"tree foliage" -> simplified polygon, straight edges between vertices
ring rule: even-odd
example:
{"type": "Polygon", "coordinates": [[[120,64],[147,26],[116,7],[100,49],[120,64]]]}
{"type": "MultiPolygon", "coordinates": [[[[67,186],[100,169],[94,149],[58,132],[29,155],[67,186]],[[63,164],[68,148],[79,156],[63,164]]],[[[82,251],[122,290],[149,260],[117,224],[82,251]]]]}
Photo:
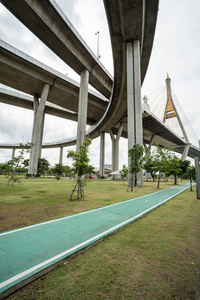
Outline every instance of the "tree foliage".
{"type": "Polygon", "coordinates": [[[19,155],[8,162],[11,168],[10,176],[8,181],[7,184],[8,186],[11,182],[12,187],[13,186],[15,181],[16,182],[19,184],[22,184],[18,177],[17,176],[16,172],[18,168],[20,168],[22,166],[24,159],[24,154],[30,152],[33,145],[34,144],[27,142],[29,143],[24,144],[20,144],[20,148],[19,155]]]}
{"type": "Polygon", "coordinates": [[[147,172],[151,173],[153,178],[154,178],[155,174],[158,173],[158,180],[157,187],[159,190],[161,175],[166,173],[169,169],[169,161],[171,160],[172,156],[172,150],[171,148],[166,146],[162,148],[157,144],[155,143],[152,145],[154,146],[154,150],[153,150],[151,155],[147,156],[145,156],[143,164],[143,166],[147,172]]]}
{"type": "Polygon", "coordinates": [[[6,178],[12,170],[12,168],[9,162],[5,162],[7,163],[1,163],[0,166],[0,173],[5,175],[6,178]]]}
{"type": "Polygon", "coordinates": [[[128,167],[125,166],[127,165],[123,165],[123,167],[121,171],[120,170],[121,178],[124,180],[126,180],[128,176],[128,167]]]}
{"type": "Polygon", "coordinates": [[[181,174],[181,161],[177,156],[173,155],[172,155],[168,161],[167,163],[167,167],[165,171],[165,175],[168,176],[173,175],[174,177],[174,183],[176,186],[177,182],[177,176],[181,174]]]}
{"type": "Polygon", "coordinates": [[[52,168],[53,173],[57,175],[63,175],[65,169],[64,168],[63,164],[59,163],[58,164],[54,164],[56,165],[52,168]]]}
{"type": "Polygon", "coordinates": [[[190,161],[188,160],[180,160],[180,167],[181,171],[180,176],[182,178],[186,178],[185,175],[186,173],[187,175],[187,172],[190,167],[190,161]]]}
{"type": "Polygon", "coordinates": [[[146,156],[145,155],[143,162],[143,167],[146,172],[151,174],[151,176],[153,179],[153,181],[155,181],[155,177],[158,170],[158,168],[156,162],[154,161],[154,157],[150,155],[146,156]]]}
{"type": "Polygon", "coordinates": [[[69,158],[73,160],[73,164],[72,171],[76,174],[78,178],[74,189],[71,194],[70,199],[71,201],[74,192],[76,191],[76,187],[78,187],[77,190],[77,196],[78,200],[80,197],[83,201],[84,199],[84,192],[82,182],[82,176],[86,174],[91,171],[91,165],[89,165],[89,160],[90,162],[88,155],[89,151],[89,147],[91,143],[91,139],[87,139],[80,147],[79,151],[68,151],[67,158],[69,158]]]}
{"type": "Polygon", "coordinates": [[[48,172],[50,165],[49,161],[47,159],[43,158],[39,158],[38,160],[37,175],[38,176],[40,177],[41,175],[48,172]]]}
{"type": "Polygon", "coordinates": [[[156,148],[156,152],[154,153],[154,157],[155,163],[157,167],[158,171],[158,180],[157,189],[159,189],[160,183],[161,175],[167,171],[169,166],[168,164],[171,158],[171,155],[172,151],[171,147],[166,146],[162,148],[157,144],[154,144],[155,148],[156,148]]]}

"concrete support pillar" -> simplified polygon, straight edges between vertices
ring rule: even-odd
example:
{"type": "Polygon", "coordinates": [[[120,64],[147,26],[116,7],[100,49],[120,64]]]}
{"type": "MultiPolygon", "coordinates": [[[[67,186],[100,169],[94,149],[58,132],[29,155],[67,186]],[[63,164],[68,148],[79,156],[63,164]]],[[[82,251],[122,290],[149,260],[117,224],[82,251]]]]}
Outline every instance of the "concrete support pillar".
{"type": "Polygon", "coordinates": [[[200,168],[199,161],[199,157],[195,157],[194,159],[195,165],[195,171],[196,183],[197,199],[200,199],[200,168]]]}
{"type": "MultiPolygon", "coordinates": [[[[36,118],[39,105],[39,96],[35,94],[33,97],[33,106],[34,116],[33,121],[32,136],[31,140],[32,144],[34,144],[35,138],[35,134],[36,122],[36,118]]],[[[33,158],[33,146],[30,153],[29,166],[28,173],[31,174],[33,174],[32,168],[33,158]]]]}
{"type": "Polygon", "coordinates": [[[100,168],[99,173],[100,177],[102,177],[106,174],[104,174],[105,156],[105,132],[100,132],[100,168]]]}
{"type": "Polygon", "coordinates": [[[153,140],[155,136],[155,134],[152,134],[151,138],[149,142],[149,145],[148,149],[146,153],[147,156],[149,156],[151,152],[151,148],[153,143],[153,140]]]}
{"type": "MultiPolygon", "coordinates": [[[[155,134],[152,134],[151,138],[149,142],[149,147],[145,150],[145,154],[146,156],[150,156],[151,152],[151,149],[153,141],[155,134]]],[[[145,177],[145,178],[147,182],[150,177],[151,179],[151,174],[146,172],[145,177]]]]}
{"type": "Polygon", "coordinates": [[[117,136],[115,137],[111,129],[110,133],[112,144],[112,170],[113,172],[119,169],[119,142],[123,128],[123,124],[121,124],[118,131],[117,136]]]}
{"type": "Polygon", "coordinates": [[[84,70],[81,74],[80,83],[79,98],[78,117],[77,134],[77,138],[76,151],[79,151],[79,149],[83,142],[85,142],[86,138],[86,127],[87,117],[88,97],[88,90],[89,76],[89,72],[88,70],[84,70]]]}
{"type": "Polygon", "coordinates": [[[63,156],[63,148],[61,145],[60,149],[59,160],[59,164],[62,164],[63,156]]]}
{"type": "Polygon", "coordinates": [[[39,157],[37,158],[41,158],[42,151],[42,147],[43,135],[44,129],[45,117],[45,113],[44,111],[43,116],[41,128],[41,132],[40,143],[39,153],[39,157]]]}
{"type": "MultiPolygon", "coordinates": [[[[142,118],[141,92],[141,82],[140,59],[140,44],[138,40],[126,44],[127,58],[127,100],[128,122],[128,150],[132,148],[134,144],[144,145],[143,144],[142,118]]],[[[137,176],[137,185],[143,185],[143,173],[141,169],[137,176]]],[[[129,185],[131,177],[129,173],[129,185]]],[[[130,158],[129,163],[130,165],[130,158]]]]}
{"type": "Polygon", "coordinates": [[[31,140],[32,144],[35,139],[35,133],[36,121],[36,117],[39,104],[39,97],[38,95],[34,95],[33,98],[33,103],[34,117],[33,122],[32,137],[32,138],[31,140]]]}
{"type": "Polygon", "coordinates": [[[181,161],[182,159],[183,161],[187,159],[188,151],[189,153],[190,144],[187,144],[184,149],[183,153],[181,157],[181,161]]]}
{"type": "Polygon", "coordinates": [[[12,151],[12,158],[11,159],[13,160],[15,156],[15,150],[17,149],[13,148],[12,151]]]}
{"type": "MultiPolygon", "coordinates": [[[[44,119],[44,113],[45,105],[48,95],[50,87],[50,85],[49,84],[45,84],[43,88],[39,105],[36,104],[38,100],[34,100],[35,102],[36,111],[34,111],[34,116],[35,114],[34,120],[32,136],[32,140],[33,146],[31,150],[29,166],[29,174],[33,175],[37,174],[37,169],[38,159],[41,154],[41,145],[43,129],[44,119]]],[[[37,99],[37,96],[33,98],[37,99]]]]}

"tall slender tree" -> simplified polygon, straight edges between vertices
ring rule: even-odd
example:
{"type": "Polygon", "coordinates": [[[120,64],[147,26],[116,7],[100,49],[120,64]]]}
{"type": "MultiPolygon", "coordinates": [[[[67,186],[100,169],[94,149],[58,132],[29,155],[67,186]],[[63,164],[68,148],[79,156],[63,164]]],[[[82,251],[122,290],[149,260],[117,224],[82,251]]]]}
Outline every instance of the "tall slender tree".
{"type": "Polygon", "coordinates": [[[123,164],[123,167],[121,171],[120,172],[122,180],[123,178],[123,184],[124,182],[127,178],[128,174],[128,169],[125,164],[124,166],[123,164]]]}
{"type": "Polygon", "coordinates": [[[173,175],[174,177],[174,185],[177,185],[177,179],[179,174],[180,176],[181,172],[181,161],[177,156],[173,155],[172,156],[168,162],[167,166],[168,166],[165,171],[165,175],[168,176],[173,175]]]}
{"type": "Polygon", "coordinates": [[[161,174],[166,172],[169,166],[169,164],[168,164],[171,159],[171,155],[172,151],[171,147],[166,146],[162,148],[157,144],[156,143],[152,145],[154,145],[156,150],[155,153],[153,150],[153,160],[155,164],[156,168],[157,166],[158,178],[157,189],[159,189],[160,185],[161,174]]]}
{"type": "Polygon", "coordinates": [[[78,178],[75,186],[70,197],[70,201],[75,191],[77,191],[77,199],[82,198],[80,199],[85,200],[84,197],[84,191],[82,181],[82,176],[87,173],[90,172],[91,168],[91,165],[89,165],[89,160],[90,162],[88,155],[89,151],[89,147],[91,143],[91,139],[87,139],[80,147],[79,151],[68,151],[67,158],[69,158],[73,160],[73,166],[72,171],[76,174],[78,178]]]}
{"type": "Polygon", "coordinates": [[[11,182],[12,187],[16,181],[18,184],[22,184],[18,177],[17,178],[16,170],[23,164],[24,158],[24,154],[30,152],[33,145],[34,144],[27,142],[29,143],[24,144],[20,144],[20,148],[19,155],[15,157],[7,163],[9,163],[11,167],[10,177],[7,183],[8,186],[11,182]]]}

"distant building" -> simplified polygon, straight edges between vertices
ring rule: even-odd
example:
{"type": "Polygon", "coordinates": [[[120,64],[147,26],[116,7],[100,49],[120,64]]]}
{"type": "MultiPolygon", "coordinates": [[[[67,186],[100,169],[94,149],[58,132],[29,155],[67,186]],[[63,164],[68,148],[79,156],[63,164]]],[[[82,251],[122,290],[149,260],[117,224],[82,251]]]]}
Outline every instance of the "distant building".
{"type": "Polygon", "coordinates": [[[112,164],[104,164],[104,169],[112,170],[112,164]]]}

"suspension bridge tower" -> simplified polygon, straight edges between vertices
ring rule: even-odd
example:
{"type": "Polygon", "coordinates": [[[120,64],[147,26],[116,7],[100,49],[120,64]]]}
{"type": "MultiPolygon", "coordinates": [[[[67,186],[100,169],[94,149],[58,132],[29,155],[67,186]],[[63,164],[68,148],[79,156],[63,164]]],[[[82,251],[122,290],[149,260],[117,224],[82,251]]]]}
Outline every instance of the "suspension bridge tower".
{"type": "Polygon", "coordinates": [[[185,138],[186,145],[181,158],[182,160],[186,160],[190,145],[190,143],[187,135],[182,122],[179,114],[172,97],[171,88],[171,78],[169,78],[168,72],[167,74],[166,84],[167,96],[167,100],[163,118],[163,122],[165,123],[167,119],[176,118],[178,122],[180,127],[183,134],[184,140],[185,138]]]}

